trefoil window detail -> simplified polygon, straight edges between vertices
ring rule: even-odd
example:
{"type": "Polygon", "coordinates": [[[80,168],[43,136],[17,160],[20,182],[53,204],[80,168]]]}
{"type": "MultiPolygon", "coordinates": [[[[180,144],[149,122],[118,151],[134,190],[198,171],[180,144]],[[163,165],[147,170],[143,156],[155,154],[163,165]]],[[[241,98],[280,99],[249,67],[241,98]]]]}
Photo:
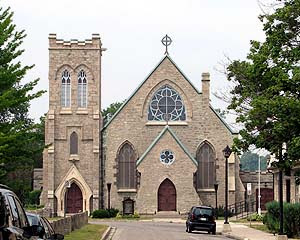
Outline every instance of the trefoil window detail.
{"type": "Polygon", "coordinates": [[[87,107],[87,78],[86,74],[82,69],[78,74],[78,107],[85,108],[87,107]]]}
{"type": "Polygon", "coordinates": [[[156,92],[152,98],[149,105],[148,112],[148,120],[153,121],[182,121],[186,120],[186,113],[184,104],[182,99],[178,93],[178,92],[168,85],[164,85],[158,90],[156,92]]]}
{"type": "Polygon", "coordinates": [[[70,107],[71,100],[71,81],[70,72],[69,74],[68,70],[64,70],[62,74],[61,87],[61,106],[64,107],[70,107]]]}

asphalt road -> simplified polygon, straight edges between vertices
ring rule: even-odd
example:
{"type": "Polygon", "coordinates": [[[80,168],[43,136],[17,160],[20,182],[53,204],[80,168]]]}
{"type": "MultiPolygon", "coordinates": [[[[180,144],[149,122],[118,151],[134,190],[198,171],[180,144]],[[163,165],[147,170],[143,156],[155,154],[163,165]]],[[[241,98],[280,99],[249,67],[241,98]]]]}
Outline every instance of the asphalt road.
{"type": "Polygon", "coordinates": [[[225,237],[220,235],[210,235],[206,232],[201,232],[197,231],[190,233],[185,233],[185,224],[183,223],[154,222],[150,221],[114,221],[109,222],[101,221],[92,221],[89,223],[98,224],[103,224],[108,225],[112,227],[116,227],[116,230],[113,236],[112,240],[199,240],[197,239],[206,240],[212,240],[229,239],[225,237]]]}

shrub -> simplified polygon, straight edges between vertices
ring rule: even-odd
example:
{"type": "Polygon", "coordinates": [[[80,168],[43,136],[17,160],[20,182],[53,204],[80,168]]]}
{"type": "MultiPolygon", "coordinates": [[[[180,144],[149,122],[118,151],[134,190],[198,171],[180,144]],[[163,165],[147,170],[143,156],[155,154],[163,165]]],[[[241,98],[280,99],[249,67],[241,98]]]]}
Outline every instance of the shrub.
{"type": "MultiPolygon", "coordinates": [[[[284,233],[290,237],[296,236],[300,236],[300,204],[298,203],[294,204],[288,203],[284,203],[283,216],[284,214],[283,224],[284,222],[283,227],[284,233]]],[[[263,221],[267,228],[274,233],[280,232],[279,231],[279,224],[280,226],[279,220],[280,216],[279,211],[279,203],[275,201],[266,204],[267,210],[267,214],[264,216],[263,221]]]]}
{"type": "Polygon", "coordinates": [[[107,218],[116,217],[119,212],[119,210],[117,209],[112,208],[110,209],[103,209],[95,210],[92,214],[92,218],[107,218]]]}
{"type": "Polygon", "coordinates": [[[114,208],[109,209],[107,210],[109,213],[110,217],[116,217],[119,212],[119,210],[114,208]]]}
{"type": "Polygon", "coordinates": [[[140,214],[139,216],[138,212],[134,212],[133,218],[140,218],[140,214]]]}
{"type": "Polygon", "coordinates": [[[255,214],[251,214],[247,219],[249,221],[262,221],[263,220],[263,216],[258,214],[259,213],[253,213],[255,214]]]}
{"type": "Polygon", "coordinates": [[[39,205],[40,201],[39,197],[40,199],[41,190],[36,190],[29,192],[29,193],[26,200],[26,204],[31,205],[39,205]]]}
{"type": "MultiPolygon", "coordinates": [[[[215,208],[215,212],[216,216],[221,217],[225,217],[225,210],[224,206],[219,206],[216,210],[215,208]]],[[[233,215],[233,214],[228,208],[228,217],[232,217],[233,215]]]]}
{"type": "Polygon", "coordinates": [[[101,209],[93,211],[92,216],[92,218],[108,218],[110,217],[110,213],[106,210],[104,209],[101,209]]]}

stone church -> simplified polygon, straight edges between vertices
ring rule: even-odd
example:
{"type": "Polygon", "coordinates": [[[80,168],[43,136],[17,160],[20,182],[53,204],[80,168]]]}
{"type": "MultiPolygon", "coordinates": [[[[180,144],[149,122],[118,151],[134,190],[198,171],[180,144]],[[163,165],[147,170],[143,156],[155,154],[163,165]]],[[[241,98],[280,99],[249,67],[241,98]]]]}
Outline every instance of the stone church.
{"type": "MultiPolygon", "coordinates": [[[[90,212],[100,208],[116,208],[125,213],[155,214],[167,211],[183,214],[189,211],[192,205],[208,205],[215,206],[215,193],[214,184],[218,183],[218,205],[224,205],[225,185],[225,160],[222,152],[226,145],[230,146],[236,133],[227,125],[210,104],[210,73],[202,73],[202,93],[197,89],[167,53],[163,57],[116,113],[104,124],[101,114],[101,65],[103,49],[99,35],[93,34],[92,39],[83,41],[74,40],[68,41],[57,39],[55,34],[49,34],[49,108],[46,119],[45,134],[46,148],[43,155],[43,190],[41,198],[43,204],[55,214],[60,215],[84,211],[90,212]]],[[[229,159],[229,204],[244,200],[244,188],[239,176],[239,159],[232,153],[229,159]]]]}

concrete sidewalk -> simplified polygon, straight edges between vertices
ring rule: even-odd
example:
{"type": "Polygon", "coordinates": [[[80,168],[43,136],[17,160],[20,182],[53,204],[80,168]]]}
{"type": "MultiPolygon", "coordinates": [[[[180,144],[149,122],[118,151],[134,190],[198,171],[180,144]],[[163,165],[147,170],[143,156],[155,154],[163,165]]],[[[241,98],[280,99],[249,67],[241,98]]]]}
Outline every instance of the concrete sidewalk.
{"type": "Polygon", "coordinates": [[[236,223],[230,222],[231,229],[232,231],[228,233],[222,233],[224,222],[224,220],[217,220],[217,232],[219,232],[223,234],[221,235],[227,236],[231,238],[242,240],[276,240],[276,236],[273,235],[273,234],[254,229],[241,223],[236,223]]]}
{"type": "MultiPolygon", "coordinates": [[[[228,233],[222,233],[224,222],[224,220],[218,220],[216,221],[217,225],[217,234],[221,234],[230,238],[240,240],[276,240],[276,236],[274,234],[268,233],[258,230],[251,228],[245,224],[241,223],[230,222],[231,229],[232,231],[228,233]]],[[[181,223],[185,223],[186,220],[177,218],[173,219],[161,218],[157,218],[150,220],[145,220],[147,221],[164,222],[181,223]]],[[[254,223],[252,224],[256,224],[258,223],[254,223]]]]}

